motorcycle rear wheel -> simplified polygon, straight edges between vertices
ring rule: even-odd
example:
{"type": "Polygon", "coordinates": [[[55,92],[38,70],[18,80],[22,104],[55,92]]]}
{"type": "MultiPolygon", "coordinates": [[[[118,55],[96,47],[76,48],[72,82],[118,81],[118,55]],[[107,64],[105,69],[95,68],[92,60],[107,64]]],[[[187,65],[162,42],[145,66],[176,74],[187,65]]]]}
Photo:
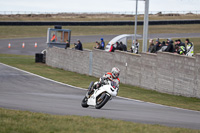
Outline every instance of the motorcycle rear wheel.
{"type": "Polygon", "coordinates": [[[97,100],[95,108],[98,109],[100,109],[107,103],[110,98],[111,97],[106,94],[106,93],[102,93],[101,95],[97,97],[96,102],[97,100]]]}

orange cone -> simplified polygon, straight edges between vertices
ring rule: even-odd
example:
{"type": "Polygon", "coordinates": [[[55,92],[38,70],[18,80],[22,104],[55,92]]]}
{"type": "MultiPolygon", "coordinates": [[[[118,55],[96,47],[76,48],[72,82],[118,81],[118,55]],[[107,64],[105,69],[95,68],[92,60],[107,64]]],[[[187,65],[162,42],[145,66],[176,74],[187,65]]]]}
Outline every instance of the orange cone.
{"type": "Polygon", "coordinates": [[[11,44],[9,42],[8,47],[9,48],[11,48],[11,44]]]}
{"type": "Polygon", "coordinates": [[[37,48],[37,42],[35,42],[35,48],[37,48]]]}
{"type": "Polygon", "coordinates": [[[22,46],[23,49],[25,47],[25,43],[23,41],[22,46]]]}

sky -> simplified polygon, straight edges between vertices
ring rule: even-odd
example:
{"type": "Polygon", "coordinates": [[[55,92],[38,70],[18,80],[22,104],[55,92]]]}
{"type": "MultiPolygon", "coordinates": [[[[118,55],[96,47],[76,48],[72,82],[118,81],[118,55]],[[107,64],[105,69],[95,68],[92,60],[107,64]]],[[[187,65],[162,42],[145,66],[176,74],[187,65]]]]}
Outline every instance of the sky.
{"type": "MultiPolygon", "coordinates": [[[[0,0],[0,11],[22,11],[43,12],[135,12],[135,3],[137,3],[133,0],[0,0]]],[[[200,11],[200,0],[149,0],[149,11],[192,11],[196,10],[200,11]]],[[[144,12],[144,1],[140,0],[138,3],[138,11],[140,12],[144,12]]]]}

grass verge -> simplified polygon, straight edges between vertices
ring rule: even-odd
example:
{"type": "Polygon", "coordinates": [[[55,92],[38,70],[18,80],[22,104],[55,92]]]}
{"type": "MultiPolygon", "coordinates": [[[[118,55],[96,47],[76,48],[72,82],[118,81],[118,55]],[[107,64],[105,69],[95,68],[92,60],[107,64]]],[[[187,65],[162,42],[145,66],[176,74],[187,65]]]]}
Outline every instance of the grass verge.
{"type": "MultiPolygon", "coordinates": [[[[12,55],[0,54],[0,62],[19,68],[48,78],[78,87],[87,88],[90,82],[92,81],[96,81],[99,79],[98,78],[86,75],[76,73],[68,71],[63,71],[65,70],[50,67],[44,64],[36,63],[34,61],[34,57],[32,56],[18,55],[12,55]]],[[[200,99],[196,98],[191,98],[180,96],[176,96],[163,93],[155,92],[157,91],[147,90],[139,87],[129,86],[131,85],[120,84],[119,96],[121,96],[131,98],[148,102],[151,102],[165,105],[177,107],[194,110],[200,111],[200,99]]]]}
{"type": "MultiPolygon", "coordinates": [[[[77,35],[81,36],[88,35],[108,35],[127,34],[133,34],[134,32],[134,26],[131,26],[128,25],[124,26],[63,26],[63,29],[68,29],[72,30],[72,36],[77,36],[77,35]]],[[[53,26],[0,26],[0,39],[18,38],[31,37],[46,37],[48,28],[53,28],[53,26]]],[[[169,33],[199,33],[200,25],[200,24],[192,24],[188,25],[150,25],[149,28],[149,34],[169,33]]],[[[143,26],[137,26],[137,34],[142,34],[143,32],[143,26]]]]}
{"type": "Polygon", "coordinates": [[[112,133],[110,132],[119,133],[142,133],[146,132],[151,133],[158,133],[162,132],[169,133],[199,133],[200,131],[200,130],[196,130],[179,128],[174,128],[157,125],[137,124],[137,123],[121,121],[119,120],[114,120],[102,118],[94,118],[87,116],[79,117],[81,116],[63,116],[44,114],[40,113],[36,113],[25,111],[18,111],[3,109],[0,108],[0,129],[1,133],[48,133],[46,132],[51,133],[57,132],[62,133],[93,133],[93,132],[98,133],[112,133]]]}
{"type": "MultiPolygon", "coordinates": [[[[141,124],[130,122],[123,121],[119,120],[114,120],[102,118],[94,118],[87,116],[82,117],[80,116],[66,116],[52,115],[40,113],[35,113],[27,111],[20,111],[5,109],[0,108],[0,129],[1,133],[6,133],[10,132],[21,133],[25,132],[28,133],[39,133],[48,132],[52,133],[57,132],[80,132],[85,133],[83,132],[91,133],[95,132],[97,133],[101,132],[108,133],[112,132],[119,133],[142,133],[146,132],[151,133],[158,133],[162,132],[169,133],[175,133],[179,132],[184,133],[200,133],[200,130],[196,130],[180,128],[176,128],[168,127],[157,125],[141,124]]],[[[34,73],[45,77],[76,86],[84,88],[87,88],[91,80],[92,81],[98,80],[98,78],[67,71],[60,69],[50,67],[43,64],[38,63],[34,63],[34,56],[14,55],[0,54],[0,62],[34,73]]],[[[151,102],[178,107],[196,110],[200,110],[200,99],[194,98],[190,98],[179,96],[174,96],[153,91],[147,90],[137,87],[121,84],[120,87],[119,95],[122,96],[141,100],[151,102]]]]}

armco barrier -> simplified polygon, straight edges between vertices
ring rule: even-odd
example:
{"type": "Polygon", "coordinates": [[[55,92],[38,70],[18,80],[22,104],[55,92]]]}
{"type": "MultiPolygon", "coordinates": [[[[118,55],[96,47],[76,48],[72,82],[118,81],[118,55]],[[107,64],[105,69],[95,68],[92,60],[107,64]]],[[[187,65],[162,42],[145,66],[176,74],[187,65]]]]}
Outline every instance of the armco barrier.
{"type": "Polygon", "coordinates": [[[107,52],[100,50],[93,49],[92,51],[88,50],[81,51],[72,49],[65,49],[54,47],[52,48],[48,48],[46,57],[46,61],[47,65],[83,74],[92,75],[96,77],[100,77],[107,72],[111,70],[111,68],[115,66],[120,68],[121,72],[120,77],[122,83],[138,86],[148,89],[155,90],[161,92],[177,95],[181,95],[189,97],[195,97],[200,98],[200,54],[198,54],[194,57],[190,57],[184,56],[168,53],[161,53],[155,54],[147,53],[143,53],[139,55],[119,51],[113,52],[107,52]]]}
{"type": "MultiPolygon", "coordinates": [[[[37,22],[33,21],[31,22],[29,21],[25,22],[6,21],[2,21],[1,23],[0,21],[0,26],[37,26],[54,25],[71,26],[97,26],[118,25],[133,25],[136,23],[133,21],[107,21],[89,22],[65,22],[67,21],[59,22],[46,22],[48,21],[42,22],[37,22]]],[[[200,24],[200,20],[168,20],[158,21],[154,20],[156,21],[149,21],[149,25],[161,25],[178,24],[200,24]]],[[[139,21],[138,20],[137,25],[143,25],[143,21],[139,21]]]]}

